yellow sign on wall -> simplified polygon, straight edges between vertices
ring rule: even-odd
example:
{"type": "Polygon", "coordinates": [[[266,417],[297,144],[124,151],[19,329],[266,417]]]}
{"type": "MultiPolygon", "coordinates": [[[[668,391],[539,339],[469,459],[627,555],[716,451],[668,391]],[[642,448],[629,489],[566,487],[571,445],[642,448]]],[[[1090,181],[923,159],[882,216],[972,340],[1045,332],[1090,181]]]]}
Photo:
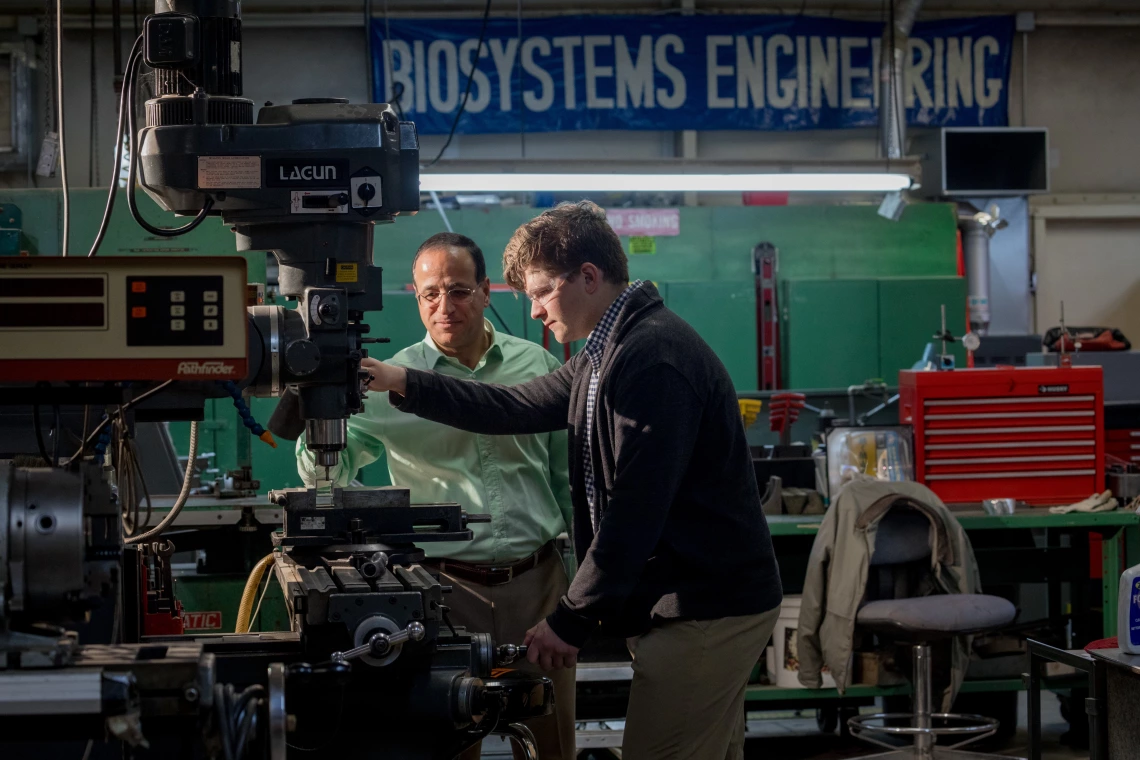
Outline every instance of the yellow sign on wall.
{"type": "Polygon", "coordinates": [[[649,255],[657,253],[656,244],[656,238],[652,236],[632,236],[630,239],[630,255],[649,255]]]}

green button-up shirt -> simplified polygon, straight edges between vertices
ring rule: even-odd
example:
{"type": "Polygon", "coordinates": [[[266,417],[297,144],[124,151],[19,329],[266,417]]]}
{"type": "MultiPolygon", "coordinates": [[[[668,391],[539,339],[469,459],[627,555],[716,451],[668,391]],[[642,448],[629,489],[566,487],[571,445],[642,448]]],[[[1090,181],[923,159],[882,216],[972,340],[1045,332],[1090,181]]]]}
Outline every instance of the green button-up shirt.
{"type": "MultiPolygon", "coordinates": [[[[330,476],[337,485],[346,486],[361,468],[377,460],[386,449],[391,482],[410,489],[413,503],[457,502],[470,514],[491,514],[491,522],[472,525],[474,541],[420,544],[428,555],[472,562],[505,562],[525,558],[572,525],[566,431],[503,437],[469,433],[395,410],[387,401],[387,394],[370,394],[363,412],[347,420],[347,446],[330,476]]],[[[558,360],[537,344],[497,332],[485,322],[492,343],[474,370],[441,353],[430,337],[399,352],[387,363],[490,383],[515,385],[549,373],[559,366],[558,360]]],[[[298,472],[308,487],[313,487],[318,469],[302,438],[297,443],[298,472]]]]}

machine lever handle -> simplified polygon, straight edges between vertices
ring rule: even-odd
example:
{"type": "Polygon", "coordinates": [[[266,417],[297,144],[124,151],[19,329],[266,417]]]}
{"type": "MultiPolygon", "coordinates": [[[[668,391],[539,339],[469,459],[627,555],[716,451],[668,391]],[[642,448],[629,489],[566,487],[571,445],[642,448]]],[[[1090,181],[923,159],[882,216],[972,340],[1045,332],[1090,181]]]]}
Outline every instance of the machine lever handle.
{"type": "Polygon", "coordinates": [[[361,645],[349,650],[341,652],[334,652],[330,658],[335,662],[346,662],[367,655],[378,657],[383,657],[390,653],[393,648],[409,641],[421,641],[424,637],[427,631],[421,622],[413,621],[404,629],[393,634],[377,633],[371,636],[368,641],[361,645]]]}
{"type": "Polygon", "coordinates": [[[503,644],[497,647],[495,662],[496,666],[502,667],[510,665],[519,660],[525,659],[528,649],[526,645],[503,644]]]}

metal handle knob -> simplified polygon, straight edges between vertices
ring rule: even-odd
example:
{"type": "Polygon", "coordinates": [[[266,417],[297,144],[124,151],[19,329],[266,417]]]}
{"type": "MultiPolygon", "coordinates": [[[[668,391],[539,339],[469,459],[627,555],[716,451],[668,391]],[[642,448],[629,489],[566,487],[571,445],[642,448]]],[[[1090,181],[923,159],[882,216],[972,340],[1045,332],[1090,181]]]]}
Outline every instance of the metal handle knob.
{"type": "Polygon", "coordinates": [[[499,646],[496,651],[495,665],[500,666],[506,666],[511,664],[526,657],[528,649],[526,645],[503,644],[499,646]]]}
{"type": "Polygon", "coordinates": [[[420,641],[426,636],[426,629],[420,621],[411,621],[405,629],[392,634],[376,633],[366,642],[360,646],[341,652],[334,652],[331,656],[331,660],[335,662],[346,662],[367,655],[375,657],[383,657],[389,654],[393,648],[399,646],[408,641],[420,641]]]}
{"type": "Polygon", "coordinates": [[[377,633],[370,638],[371,656],[382,657],[388,654],[394,646],[398,646],[408,641],[419,641],[424,638],[426,630],[422,623],[413,621],[403,630],[393,634],[377,633]]]}

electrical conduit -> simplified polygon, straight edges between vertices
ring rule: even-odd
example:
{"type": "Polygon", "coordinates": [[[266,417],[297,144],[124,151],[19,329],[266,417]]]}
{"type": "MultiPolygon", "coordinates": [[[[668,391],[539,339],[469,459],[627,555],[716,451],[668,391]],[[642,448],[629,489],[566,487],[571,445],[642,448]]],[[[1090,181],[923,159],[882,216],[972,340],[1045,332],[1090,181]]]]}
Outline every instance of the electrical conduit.
{"type": "Polygon", "coordinates": [[[239,606],[235,634],[248,633],[251,621],[251,617],[258,589],[266,571],[274,561],[275,554],[271,553],[259,561],[254,567],[249,576],[244,588],[239,606]]]}

